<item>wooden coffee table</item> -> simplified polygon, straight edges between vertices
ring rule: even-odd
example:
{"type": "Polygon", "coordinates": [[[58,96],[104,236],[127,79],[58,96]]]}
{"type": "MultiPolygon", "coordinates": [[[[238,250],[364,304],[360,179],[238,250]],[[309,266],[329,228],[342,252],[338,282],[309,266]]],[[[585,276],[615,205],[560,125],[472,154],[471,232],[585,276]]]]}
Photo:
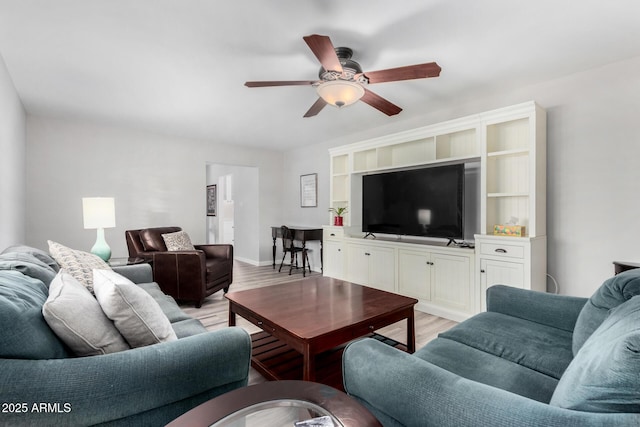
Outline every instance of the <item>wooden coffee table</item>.
{"type": "Polygon", "coordinates": [[[417,303],[415,299],[327,277],[317,277],[283,284],[236,292],[227,292],[226,297],[229,301],[229,326],[236,326],[237,314],[263,330],[252,335],[252,366],[270,380],[296,380],[317,381],[342,389],[341,355],[345,344],[355,339],[368,335],[381,328],[406,319],[407,323],[407,346],[392,342],[396,346],[411,353],[415,352],[415,332],[413,307],[417,303]]]}

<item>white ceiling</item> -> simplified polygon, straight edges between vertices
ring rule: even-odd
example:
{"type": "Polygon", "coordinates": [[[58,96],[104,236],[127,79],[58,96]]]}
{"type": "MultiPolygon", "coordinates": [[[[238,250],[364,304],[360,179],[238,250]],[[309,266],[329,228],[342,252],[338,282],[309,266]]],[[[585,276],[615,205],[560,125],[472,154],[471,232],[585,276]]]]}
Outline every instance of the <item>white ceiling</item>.
{"type": "Polygon", "coordinates": [[[591,0],[397,0],[235,0],[222,2],[211,0],[0,0],[0,51],[26,109],[29,114],[74,118],[218,142],[283,149],[320,142],[418,116],[484,94],[525,86],[640,55],[640,2],[629,0],[606,2],[591,0]],[[304,86],[249,89],[242,84],[248,80],[316,80],[320,65],[301,37],[316,33],[330,36],[335,46],[349,46],[365,72],[433,61],[443,67],[439,78],[370,85],[370,89],[405,109],[399,115],[390,118],[362,102],[341,110],[327,107],[314,118],[301,117],[317,98],[314,88],[304,86]]]}

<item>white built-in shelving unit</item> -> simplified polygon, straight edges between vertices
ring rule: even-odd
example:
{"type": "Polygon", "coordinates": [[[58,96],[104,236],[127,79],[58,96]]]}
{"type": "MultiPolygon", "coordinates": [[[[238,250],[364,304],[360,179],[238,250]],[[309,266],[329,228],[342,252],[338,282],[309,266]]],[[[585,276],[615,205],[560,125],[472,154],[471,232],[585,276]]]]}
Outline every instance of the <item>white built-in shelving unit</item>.
{"type": "Polygon", "coordinates": [[[534,101],[330,149],[330,207],[349,207],[342,227],[325,226],[324,247],[324,271],[326,275],[415,297],[420,300],[419,309],[456,320],[461,320],[482,310],[485,305],[484,295],[487,287],[499,283],[529,289],[546,291],[546,113],[534,101]],[[446,164],[480,161],[480,201],[478,210],[480,229],[475,236],[475,249],[444,246],[442,242],[405,238],[364,239],[361,230],[361,182],[364,174],[446,164]],[[494,225],[510,222],[525,226],[525,235],[521,237],[493,236],[494,225]]]}

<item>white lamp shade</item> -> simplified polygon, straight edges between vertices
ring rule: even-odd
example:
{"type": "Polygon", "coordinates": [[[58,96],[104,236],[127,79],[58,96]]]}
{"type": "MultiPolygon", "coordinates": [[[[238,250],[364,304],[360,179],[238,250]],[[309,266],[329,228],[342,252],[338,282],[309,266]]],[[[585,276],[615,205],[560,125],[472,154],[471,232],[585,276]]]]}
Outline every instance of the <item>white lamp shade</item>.
{"type": "Polygon", "coordinates": [[[430,225],[431,223],[431,210],[429,209],[419,209],[418,212],[418,223],[424,225],[430,225]]]}
{"type": "Polygon", "coordinates": [[[320,84],[316,89],[320,97],[329,104],[339,108],[350,105],[358,101],[364,95],[365,91],[363,87],[360,84],[353,82],[341,80],[332,80],[320,84]]]}
{"type": "Polygon", "coordinates": [[[84,228],[88,229],[111,228],[115,227],[115,205],[114,198],[106,197],[93,197],[89,198],[83,198],[83,214],[84,228]]]}

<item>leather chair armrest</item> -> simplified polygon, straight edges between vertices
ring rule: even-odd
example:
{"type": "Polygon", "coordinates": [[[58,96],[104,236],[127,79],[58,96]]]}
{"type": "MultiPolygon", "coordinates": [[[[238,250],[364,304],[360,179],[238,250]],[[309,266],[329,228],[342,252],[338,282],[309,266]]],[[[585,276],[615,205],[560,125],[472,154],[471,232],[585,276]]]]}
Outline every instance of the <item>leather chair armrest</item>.
{"type": "Polygon", "coordinates": [[[193,251],[178,251],[156,252],[153,255],[153,273],[154,279],[160,286],[162,290],[177,299],[190,299],[199,300],[205,289],[206,283],[206,261],[205,252],[198,250],[193,251]]]}
{"type": "Polygon", "coordinates": [[[233,259],[233,246],[229,244],[210,244],[206,245],[194,245],[196,249],[201,250],[205,253],[207,258],[212,259],[216,258],[229,259],[233,259]]]}

